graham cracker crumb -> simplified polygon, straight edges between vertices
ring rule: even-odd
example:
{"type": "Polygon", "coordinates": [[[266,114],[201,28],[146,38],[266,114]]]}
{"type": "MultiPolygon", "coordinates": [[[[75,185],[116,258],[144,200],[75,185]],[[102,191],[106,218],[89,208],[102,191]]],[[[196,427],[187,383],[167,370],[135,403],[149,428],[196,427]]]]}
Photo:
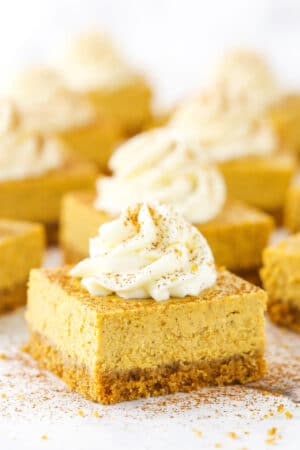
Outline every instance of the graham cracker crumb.
{"type": "Polygon", "coordinates": [[[6,393],[2,393],[1,396],[1,398],[5,399],[6,397],[7,399],[7,394],[6,393]]]}
{"type": "Polygon", "coordinates": [[[215,446],[215,448],[221,448],[222,447],[221,443],[216,443],[215,446]]]}
{"type": "Polygon", "coordinates": [[[266,439],[265,442],[266,444],[273,445],[275,444],[275,438],[268,438],[270,439],[266,439]]]}
{"type": "Polygon", "coordinates": [[[7,359],[7,355],[3,353],[0,353],[0,360],[6,360],[7,359]]]}
{"type": "Polygon", "coordinates": [[[277,407],[277,412],[281,413],[282,411],[283,413],[284,407],[284,406],[285,405],[281,404],[277,407]]]}
{"type": "Polygon", "coordinates": [[[99,418],[101,418],[102,417],[96,409],[93,413],[94,417],[99,418]]]}
{"type": "Polygon", "coordinates": [[[272,428],[267,431],[269,432],[267,432],[269,436],[273,436],[277,433],[277,429],[276,427],[272,427],[272,428]]]}
{"type": "Polygon", "coordinates": [[[233,439],[237,439],[238,436],[237,435],[235,432],[230,432],[228,433],[228,437],[229,437],[233,439]]]}
{"type": "Polygon", "coordinates": [[[202,437],[203,433],[200,431],[195,429],[191,430],[194,432],[197,437],[202,437]]]}
{"type": "Polygon", "coordinates": [[[78,411],[78,415],[83,417],[85,414],[83,410],[79,409],[78,411]]]}
{"type": "Polygon", "coordinates": [[[293,416],[293,414],[291,412],[287,411],[285,412],[285,416],[287,419],[291,419],[293,416]]]}
{"type": "Polygon", "coordinates": [[[48,440],[48,436],[45,434],[41,436],[41,439],[44,440],[48,440]]]}

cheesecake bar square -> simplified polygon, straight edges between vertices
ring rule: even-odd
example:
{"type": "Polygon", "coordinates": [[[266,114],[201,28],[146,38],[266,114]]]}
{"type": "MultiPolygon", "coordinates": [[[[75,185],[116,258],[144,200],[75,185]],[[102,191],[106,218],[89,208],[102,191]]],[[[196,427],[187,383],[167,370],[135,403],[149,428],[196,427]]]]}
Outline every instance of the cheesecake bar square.
{"type": "Polygon", "coordinates": [[[299,158],[300,152],[300,130],[299,126],[300,122],[300,95],[297,93],[289,93],[288,95],[283,97],[283,98],[277,105],[272,107],[269,113],[270,118],[272,122],[273,126],[281,141],[285,146],[292,149],[299,158]]]}
{"type": "Polygon", "coordinates": [[[42,260],[44,251],[45,243],[44,229],[41,225],[27,222],[19,222],[10,220],[0,219],[0,313],[13,309],[21,305],[25,304],[26,300],[27,283],[29,275],[30,269],[40,267],[42,260]]]}
{"type": "Polygon", "coordinates": [[[254,381],[264,375],[265,324],[264,313],[267,294],[259,288],[226,271],[219,271],[216,283],[195,297],[175,298],[160,302],[150,299],[124,299],[114,295],[104,297],[91,295],[81,284],[79,279],[69,276],[69,267],[53,269],[36,269],[31,271],[28,295],[28,305],[26,315],[30,333],[27,351],[39,362],[40,366],[50,370],[64,380],[70,388],[82,394],[90,400],[108,404],[145,397],[162,395],[180,391],[186,392],[208,385],[221,385],[254,381]]]}
{"type": "Polygon", "coordinates": [[[284,216],[284,224],[290,231],[294,233],[300,231],[300,178],[298,178],[295,183],[291,184],[291,185],[288,191],[285,205],[284,216]]]}
{"type": "Polygon", "coordinates": [[[268,247],[263,254],[263,267],[261,271],[261,275],[264,287],[268,294],[268,310],[270,318],[276,323],[290,328],[296,331],[300,332],[300,234],[291,236],[275,245],[268,247]]]}
{"type": "Polygon", "coordinates": [[[63,167],[51,171],[39,176],[7,180],[0,180],[0,218],[7,218],[15,220],[24,220],[40,222],[44,225],[47,233],[47,238],[50,243],[55,243],[57,239],[58,226],[61,202],[63,197],[67,192],[78,189],[88,189],[93,187],[97,174],[97,169],[93,163],[69,156],[63,167]]]}
{"type": "Polygon", "coordinates": [[[228,194],[231,197],[243,201],[248,204],[261,209],[271,214],[280,222],[282,219],[282,213],[289,185],[296,169],[297,164],[294,156],[287,153],[283,153],[265,157],[246,157],[218,164],[219,169],[223,175],[226,183],[228,194]]]}
{"type": "MultiPolygon", "coordinates": [[[[260,267],[263,248],[267,246],[270,234],[273,228],[273,219],[263,212],[237,201],[229,200],[218,216],[209,222],[195,225],[208,241],[218,265],[223,266],[242,275],[255,271],[260,267]]],[[[95,194],[91,192],[73,192],[65,196],[62,204],[61,219],[60,240],[66,263],[75,263],[87,257],[89,248],[89,239],[97,234],[99,226],[113,219],[106,212],[95,209],[94,204],[95,194]]]]}
{"type": "Polygon", "coordinates": [[[124,137],[140,132],[145,124],[151,118],[152,89],[144,75],[129,64],[123,54],[117,50],[114,44],[107,35],[100,32],[87,32],[75,37],[62,46],[58,52],[55,64],[56,69],[67,85],[72,91],[86,96],[98,111],[116,120],[121,127],[124,137]]]}

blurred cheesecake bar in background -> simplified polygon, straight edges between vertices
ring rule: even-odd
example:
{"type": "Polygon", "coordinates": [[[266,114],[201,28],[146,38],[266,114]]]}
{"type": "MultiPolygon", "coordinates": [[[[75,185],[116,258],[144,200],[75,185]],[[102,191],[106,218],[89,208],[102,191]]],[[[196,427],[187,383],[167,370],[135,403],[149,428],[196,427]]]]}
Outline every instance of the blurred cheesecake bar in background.
{"type": "Polygon", "coordinates": [[[263,254],[263,266],[261,273],[264,287],[268,294],[268,310],[270,318],[276,323],[280,325],[285,326],[294,330],[300,333],[300,233],[289,237],[275,245],[268,247],[263,254]]]}
{"type": "MultiPolygon", "coordinates": [[[[250,382],[258,379],[265,374],[265,318],[266,294],[263,290],[216,266],[210,248],[200,232],[171,208],[156,202],[135,203],[124,210],[119,218],[102,226],[91,242],[91,248],[87,258],[71,269],[67,266],[53,269],[36,269],[31,272],[26,316],[30,332],[27,350],[38,362],[41,367],[48,369],[63,379],[71,388],[91,400],[108,404],[145,397],[163,395],[178,392],[188,392],[203,386],[250,382]]],[[[74,217],[74,222],[89,221],[86,217],[74,217]]]]}
{"type": "Polygon", "coordinates": [[[9,94],[22,116],[21,126],[26,130],[54,135],[59,138],[73,151],[83,157],[96,162],[100,169],[105,171],[107,167],[107,162],[114,148],[123,139],[119,122],[108,113],[96,108],[86,95],[77,93],[68,88],[59,74],[49,67],[32,67],[19,74],[11,85],[9,94]]]}
{"type": "Polygon", "coordinates": [[[300,231],[300,177],[298,174],[294,181],[289,188],[287,195],[285,207],[284,218],[284,224],[290,231],[294,233],[300,231]]]}
{"type": "MultiPolygon", "coordinates": [[[[41,222],[45,225],[49,242],[56,242],[61,198],[68,192],[76,189],[93,188],[97,174],[97,170],[94,164],[71,153],[59,139],[36,131],[27,131],[23,124],[24,117],[10,100],[3,100],[0,104],[0,218],[6,218],[41,222]]],[[[27,115],[25,121],[30,120],[27,115]]]]}
{"type": "Polygon", "coordinates": [[[138,71],[128,64],[110,40],[107,35],[96,32],[90,32],[79,36],[70,41],[57,57],[55,66],[62,76],[69,87],[74,91],[86,95],[100,111],[108,114],[118,121],[122,129],[125,138],[139,132],[151,118],[151,108],[152,92],[148,83],[138,71]]]}
{"type": "Polygon", "coordinates": [[[42,225],[33,223],[0,219],[0,313],[13,309],[21,305],[25,304],[26,300],[27,283],[30,270],[41,266],[44,252],[45,242],[44,230],[42,225]]]}
{"type": "Polygon", "coordinates": [[[261,208],[277,217],[281,215],[287,190],[296,168],[296,159],[292,152],[281,143],[275,131],[268,114],[269,109],[281,99],[282,93],[278,83],[267,65],[259,55],[245,51],[237,51],[225,55],[207,87],[196,97],[186,101],[175,110],[169,122],[168,126],[176,130],[187,138],[197,148],[205,160],[216,162],[225,179],[229,195],[233,197],[244,201],[251,205],[261,208]]]}
{"type": "Polygon", "coordinates": [[[292,149],[300,159],[300,93],[291,93],[284,96],[282,100],[275,106],[270,110],[270,118],[277,133],[283,145],[292,149]]]}
{"type": "Polygon", "coordinates": [[[252,274],[260,267],[262,250],[266,246],[273,227],[273,221],[270,216],[233,198],[227,197],[225,184],[222,176],[213,165],[202,161],[196,152],[193,152],[184,139],[178,138],[172,131],[165,129],[155,129],[132,138],[118,148],[110,160],[110,168],[113,172],[113,176],[100,178],[97,183],[97,192],[75,192],[65,196],[62,206],[60,240],[67,263],[75,262],[87,256],[89,249],[89,238],[96,234],[99,226],[119,215],[124,205],[137,201],[158,200],[174,206],[203,233],[213,252],[217,264],[223,266],[244,276],[252,274]]]}

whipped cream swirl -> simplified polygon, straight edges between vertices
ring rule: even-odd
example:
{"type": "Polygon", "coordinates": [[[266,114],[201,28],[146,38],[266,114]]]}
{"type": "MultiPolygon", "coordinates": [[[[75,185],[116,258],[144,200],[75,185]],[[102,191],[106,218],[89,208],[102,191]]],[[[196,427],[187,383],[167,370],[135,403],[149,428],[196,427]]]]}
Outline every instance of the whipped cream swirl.
{"type": "Polygon", "coordinates": [[[280,100],[283,94],[282,88],[272,69],[262,55],[253,51],[245,49],[239,49],[226,53],[217,66],[212,77],[212,85],[216,87],[219,91],[226,91],[226,96],[229,103],[233,104],[237,103],[244,104],[249,112],[253,115],[260,114],[280,100]]]}
{"type": "Polygon", "coordinates": [[[125,209],[119,218],[100,227],[98,236],[90,240],[90,257],[84,260],[74,267],[70,272],[72,276],[81,278],[81,283],[92,295],[105,296],[116,293],[120,297],[128,299],[139,298],[152,298],[157,301],[162,301],[174,297],[196,296],[203,290],[212,286],[216,282],[217,274],[212,253],[206,241],[199,231],[169,207],[158,203],[139,203],[125,209]]]}
{"type": "Polygon", "coordinates": [[[173,133],[163,129],[157,129],[142,134],[129,140],[114,153],[110,161],[110,167],[115,175],[100,178],[97,183],[97,197],[95,203],[96,209],[105,211],[112,215],[118,215],[122,209],[124,205],[140,201],[156,200],[173,206],[188,220],[193,223],[199,223],[206,222],[214,217],[222,210],[226,197],[226,188],[222,176],[214,166],[202,161],[197,154],[188,147],[184,140],[180,139],[173,133]]]}
{"type": "Polygon", "coordinates": [[[191,144],[198,148],[208,160],[217,161],[223,161],[252,155],[263,156],[272,154],[278,147],[278,141],[270,123],[267,119],[265,113],[270,106],[278,101],[281,95],[281,91],[269,68],[260,56],[250,52],[234,52],[224,57],[212,82],[198,97],[187,101],[177,109],[170,121],[169,127],[175,129],[189,140],[191,144]]]}
{"type": "Polygon", "coordinates": [[[54,170],[62,166],[64,162],[64,152],[62,144],[57,139],[43,137],[39,135],[26,133],[20,131],[16,131],[0,135],[0,180],[9,180],[40,176],[52,170],[54,170]]]}
{"type": "Polygon", "coordinates": [[[278,139],[268,119],[260,116],[254,117],[241,109],[237,106],[228,107],[227,103],[222,96],[216,95],[203,94],[203,95],[181,106],[174,115],[169,124],[169,128],[177,131],[188,142],[190,146],[197,150],[203,159],[209,161],[223,161],[236,159],[248,156],[268,156],[275,152],[278,148],[278,139]]]}
{"type": "Polygon", "coordinates": [[[125,61],[109,39],[104,33],[91,32],[82,34],[69,43],[66,47],[62,55],[57,58],[56,66],[69,86],[74,90],[82,92],[95,89],[109,89],[125,85],[137,76],[132,69],[125,61]]]}
{"type": "Polygon", "coordinates": [[[97,113],[90,101],[86,97],[74,92],[67,88],[62,78],[52,69],[45,67],[33,67],[20,74],[15,80],[10,91],[10,95],[14,102],[18,111],[21,127],[27,130],[36,130],[49,133],[64,131],[74,127],[80,127],[92,123],[96,120],[97,113]]]}
{"type": "Polygon", "coordinates": [[[58,140],[52,137],[43,136],[39,133],[26,131],[22,126],[21,118],[15,104],[10,100],[4,99],[0,101],[0,180],[5,180],[35,177],[59,168],[64,165],[65,157],[65,150],[63,144],[58,140]]]}

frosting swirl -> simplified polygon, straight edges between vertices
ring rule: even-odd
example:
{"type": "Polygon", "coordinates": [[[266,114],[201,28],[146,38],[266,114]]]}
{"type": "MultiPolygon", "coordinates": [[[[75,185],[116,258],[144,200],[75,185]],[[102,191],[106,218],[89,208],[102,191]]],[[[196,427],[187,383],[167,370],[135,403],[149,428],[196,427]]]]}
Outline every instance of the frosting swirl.
{"type": "Polygon", "coordinates": [[[226,53],[219,63],[212,78],[212,84],[221,91],[226,92],[227,101],[231,104],[241,103],[245,105],[248,111],[255,115],[262,113],[268,108],[279,100],[283,93],[279,82],[275,76],[271,68],[261,54],[246,49],[242,50],[240,49],[226,53]]]}
{"type": "Polygon", "coordinates": [[[46,138],[36,134],[15,131],[0,136],[0,180],[20,179],[30,177],[37,177],[47,172],[61,167],[64,161],[64,156],[63,147],[58,140],[51,138],[46,138]]]}
{"type": "Polygon", "coordinates": [[[109,39],[106,34],[95,32],[90,32],[79,36],[69,43],[61,56],[57,58],[58,60],[56,64],[60,72],[69,86],[78,91],[84,91],[102,88],[107,89],[118,87],[128,83],[138,75],[127,64],[109,39]]]}
{"type": "Polygon", "coordinates": [[[200,160],[196,153],[191,150],[183,140],[167,130],[157,129],[139,135],[131,139],[117,149],[110,160],[110,168],[115,172],[113,176],[100,178],[97,183],[97,197],[95,203],[96,209],[104,210],[112,215],[118,215],[124,205],[140,201],[156,200],[173,206],[188,220],[193,223],[200,223],[208,221],[217,215],[222,208],[226,197],[226,191],[225,184],[221,175],[215,167],[200,160]]]}
{"type": "Polygon", "coordinates": [[[201,233],[170,208],[158,203],[139,203],[125,209],[119,218],[100,227],[98,236],[90,240],[90,257],[82,261],[71,270],[71,275],[82,279],[80,283],[93,295],[105,296],[115,293],[120,297],[128,299],[135,298],[152,298],[157,301],[167,300],[171,297],[195,296],[215,283],[217,275],[211,250],[201,233]]]}
{"type": "Polygon", "coordinates": [[[212,83],[195,99],[189,100],[179,107],[171,119],[169,126],[185,136],[191,143],[199,149],[208,160],[222,161],[250,155],[264,156],[272,154],[278,147],[278,141],[271,125],[264,114],[267,109],[280,98],[281,91],[269,68],[260,56],[250,52],[233,52],[232,54],[226,55],[221,63],[212,83]]]}
{"type": "Polygon", "coordinates": [[[88,99],[83,96],[76,93],[67,88],[62,79],[54,70],[46,67],[39,67],[29,69],[19,75],[11,88],[10,94],[15,103],[20,118],[21,126],[27,130],[36,130],[44,132],[50,132],[63,131],[72,127],[83,126],[90,123],[96,119],[96,111],[88,99]]]}
{"type": "Polygon", "coordinates": [[[252,117],[237,106],[228,108],[226,100],[221,96],[203,94],[203,95],[181,106],[174,115],[169,124],[170,129],[174,129],[187,140],[192,147],[197,150],[204,160],[211,161],[224,161],[249,156],[266,156],[275,152],[278,147],[278,140],[270,123],[267,118],[261,117],[252,117]]]}

